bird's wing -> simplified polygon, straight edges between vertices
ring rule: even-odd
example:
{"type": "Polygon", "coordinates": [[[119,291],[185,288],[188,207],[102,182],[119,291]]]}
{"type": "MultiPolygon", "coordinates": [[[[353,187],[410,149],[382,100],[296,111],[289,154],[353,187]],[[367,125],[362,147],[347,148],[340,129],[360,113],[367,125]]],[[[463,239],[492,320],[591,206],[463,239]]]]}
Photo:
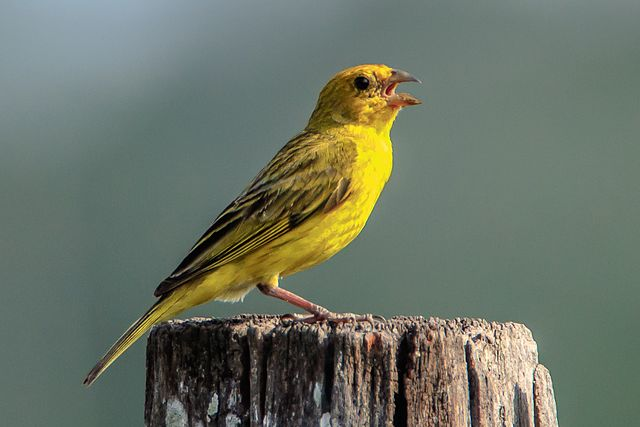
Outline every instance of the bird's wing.
{"type": "Polygon", "coordinates": [[[217,218],[212,225],[196,243],[174,272],[157,287],[154,294],[160,296],[201,275],[250,253],[282,236],[315,215],[329,211],[343,202],[349,196],[349,164],[355,153],[347,144],[334,145],[326,141],[318,141],[311,136],[302,134],[287,144],[260,173],[243,193],[230,204],[217,218]]]}

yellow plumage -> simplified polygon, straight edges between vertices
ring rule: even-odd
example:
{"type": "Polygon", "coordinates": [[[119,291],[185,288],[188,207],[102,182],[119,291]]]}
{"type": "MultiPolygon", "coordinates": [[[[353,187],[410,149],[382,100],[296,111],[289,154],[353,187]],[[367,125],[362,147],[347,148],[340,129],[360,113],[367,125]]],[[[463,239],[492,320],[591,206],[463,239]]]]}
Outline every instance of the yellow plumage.
{"type": "Polygon", "coordinates": [[[329,81],[320,94],[317,105],[304,131],[287,143],[241,194],[218,217],[172,274],[159,285],[154,294],[160,298],[150,310],[133,324],[89,373],[84,382],[88,386],[118,357],[153,324],[170,318],[191,307],[213,300],[232,301],[240,299],[256,286],[264,293],[290,302],[311,312],[316,320],[326,319],[332,313],[278,287],[278,279],[321,263],[341,250],[360,233],[392,171],[392,148],[389,132],[399,110],[404,106],[418,104],[418,100],[410,95],[395,92],[396,84],[417,80],[407,73],[381,65],[361,65],[340,72],[329,81]]]}

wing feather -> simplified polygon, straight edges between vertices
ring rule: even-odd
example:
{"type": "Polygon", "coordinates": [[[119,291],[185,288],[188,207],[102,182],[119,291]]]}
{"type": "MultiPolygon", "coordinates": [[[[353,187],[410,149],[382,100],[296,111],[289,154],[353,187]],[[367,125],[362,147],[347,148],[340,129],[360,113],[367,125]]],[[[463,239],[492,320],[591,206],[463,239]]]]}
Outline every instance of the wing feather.
{"type": "Polygon", "coordinates": [[[160,296],[191,280],[248,254],[281,237],[313,216],[333,209],[348,197],[350,181],[348,177],[351,163],[355,158],[355,147],[311,134],[303,133],[289,142],[259,174],[252,182],[217,218],[212,225],[195,244],[185,258],[169,277],[158,286],[153,294],[160,296]]]}

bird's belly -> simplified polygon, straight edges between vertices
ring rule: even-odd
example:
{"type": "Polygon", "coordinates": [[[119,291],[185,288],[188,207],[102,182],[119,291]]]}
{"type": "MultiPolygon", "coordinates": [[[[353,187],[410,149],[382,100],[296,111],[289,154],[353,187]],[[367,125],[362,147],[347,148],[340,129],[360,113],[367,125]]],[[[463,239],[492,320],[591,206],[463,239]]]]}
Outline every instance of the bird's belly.
{"type": "Polygon", "coordinates": [[[311,222],[300,228],[299,237],[288,242],[283,242],[282,246],[275,247],[270,256],[276,259],[289,260],[281,263],[281,275],[286,276],[321,263],[334,255],[348,245],[360,232],[364,226],[373,206],[369,207],[365,205],[345,204],[338,208],[321,220],[311,222]]]}
{"type": "Polygon", "coordinates": [[[369,181],[367,186],[356,186],[345,202],[329,212],[303,224],[281,239],[265,247],[262,255],[267,263],[271,265],[280,276],[287,276],[318,264],[328,259],[344,248],[358,235],[365,225],[384,185],[384,180],[378,183],[369,181]]]}

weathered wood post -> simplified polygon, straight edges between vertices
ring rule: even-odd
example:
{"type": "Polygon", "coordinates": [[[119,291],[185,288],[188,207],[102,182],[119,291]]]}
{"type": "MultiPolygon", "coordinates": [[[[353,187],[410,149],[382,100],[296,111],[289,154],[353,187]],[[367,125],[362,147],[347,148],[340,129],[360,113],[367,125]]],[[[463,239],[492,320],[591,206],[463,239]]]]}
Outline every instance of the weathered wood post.
{"type": "Polygon", "coordinates": [[[497,426],[557,426],[555,402],[550,376],[546,368],[538,363],[537,346],[525,325],[470,319],[441,320],[416,317],[398,317],[385,322],[331,325],[325,323],[309,325],[284,321],[272,316],[240,316],[222,320],[202,319],[168,322],[154,328],[148,341],[145,421],[148,426],[497,426]]]}

